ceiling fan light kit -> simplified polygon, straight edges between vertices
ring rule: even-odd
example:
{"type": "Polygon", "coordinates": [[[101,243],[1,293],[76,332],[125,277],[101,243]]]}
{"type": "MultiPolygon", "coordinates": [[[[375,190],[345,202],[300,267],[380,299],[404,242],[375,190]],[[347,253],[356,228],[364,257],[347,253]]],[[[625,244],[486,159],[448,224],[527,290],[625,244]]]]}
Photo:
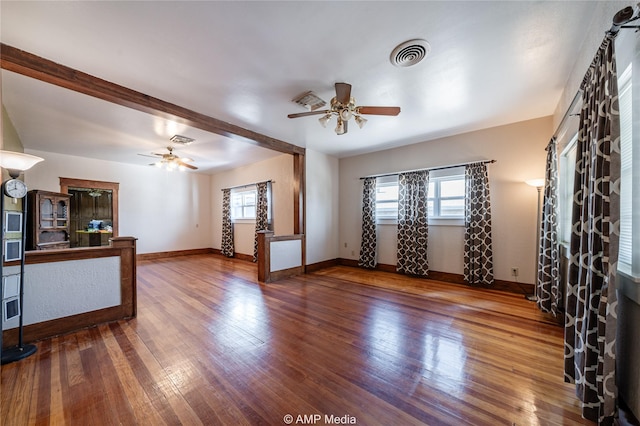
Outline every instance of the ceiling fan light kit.
{"type": "Polygon", "coordinates": [[[184,171],[187,169],[197,170],[199,168],[188,163],[194,161],[190,158],[180,157],[173,153],[173,147],[167,146],[168,153],[152,153],[152,155],[138,154],[139,155],[149,157],[161,157],[155,162],[148,165],[155,166],[159,168],[165,168],[169,171],[177,170],[184,171]]]}
{"type": "MultiPolygon", "coordinates": [[[[347,83],[335,83],[335,88],[336,96],[332,98],[330,105],[330,109],[312,111],[301,113],[289,114],[287,118],[297,118],[312,115],[323,115],[319,120],[320,124],[325,128],[333,116],[337,116],[337,122],[335,130],[337,135],[347,134],[349,121],[352,117],[361,130],[368,121],[361,114],[397,116],[400,112],[400,107],[362,106],[356,106],[356,101],[351,95],[351,85],[347,83]]],[[[307,94],[313,92],[306,92],[307,94]]]]}

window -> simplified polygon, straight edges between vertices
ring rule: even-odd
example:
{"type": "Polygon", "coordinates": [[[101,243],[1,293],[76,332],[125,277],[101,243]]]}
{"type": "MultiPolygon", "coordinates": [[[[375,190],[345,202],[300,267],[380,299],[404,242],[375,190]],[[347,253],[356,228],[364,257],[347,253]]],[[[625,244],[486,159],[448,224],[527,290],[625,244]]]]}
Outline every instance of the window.
{"type": "Polygon", "coordinates": [[[621,266],[631,272],[632,268],[634,255],[633,250],[633,231],[634,227],[633,218],[633,193],[638,190],[633,187],[633,124],[631,70],[631,64],[618,79],[619,90],[620,128],[621,158],[621,182],[620,205],[620,227],[619,260],[621,266]]]}
{"type": "Polygon", "coordinates": [[[248,190],[244,189],[231,192],[231,215],[233,220],[254,219],[256,218],[256,211],[257,189],[250,189],[248,190]]]}
{"type": "Polygon", "coordinates": [[[450,176],[430,178],[428,194],[428,213],[430,218],[463,218],[465,213],[465,179],[464,175],[450,176]]]}
{"type": "MultiPolygon", "coordinates": [[[[428,214],[430,219],[464,219],[465,201],[465,180],[463,167],[457,167],[452,169],[443,169],[430,172],[428,194],[428,214]]],[[[376,218],[382,220],[396,220],[398,215],[398,180],[397,176],[377,178],[376,191],[376,218]]]]}
{"type": "Polygon", "coordinates": [[[558,190],[559,216],[559,232],[560,242],[564,244],[569,244],[571,236],[572,220],[573,187],[575,175],[575,166],[577,147],[577,132],[560,155],[559,164],[559,186],[558,190]]]}
{"type": "Polygon", "coordinates": [[[397,219],[398,211],[398,183],[397,176],[382,178],[377,178],[376,191],[376,217],[379,219],[397,219]]]}

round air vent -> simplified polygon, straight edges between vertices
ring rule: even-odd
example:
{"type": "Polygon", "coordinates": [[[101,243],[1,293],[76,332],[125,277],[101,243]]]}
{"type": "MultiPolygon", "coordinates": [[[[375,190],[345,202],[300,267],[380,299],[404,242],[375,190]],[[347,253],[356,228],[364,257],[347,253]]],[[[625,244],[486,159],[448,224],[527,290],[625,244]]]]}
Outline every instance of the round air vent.
{"type": "Polygon", "coordinates": [[[430,45],[426,40],[418,39],[410,40],[400,44],[393,50],[390,56],[390,60],[393,65],[399,67],[407,67],[415,65],[424,59],[429,53],[431,49],[430,45]]]}

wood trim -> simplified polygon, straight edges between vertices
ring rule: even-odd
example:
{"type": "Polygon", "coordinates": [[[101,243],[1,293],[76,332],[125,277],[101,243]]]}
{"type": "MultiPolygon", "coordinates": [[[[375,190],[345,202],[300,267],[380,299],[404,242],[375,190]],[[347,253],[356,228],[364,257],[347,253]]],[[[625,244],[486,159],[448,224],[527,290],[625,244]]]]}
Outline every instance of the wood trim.
{"type": "Polygon", "coordinates": [[[286,241],[300,241],[302,253],[304,245],[304,235],[299,234],[295,235],[274,236],[272,231],[258,231],[258,281],[266,283],[272,282],[283,278],[304,273],[304,264],[301,259],[300,265],[282,270],[275,271],[271,271],[271,244],[275,242],[286,241]]]}
{"type": "MultiPolygon", "coordinates": [[[[127,315],[122,306],[122,305],[111,307],[61,318],[24,326],[23,337],[24,341],[28,343],[47,338],[65,334],[94,326],[100,324],[132,317],[132,315],[127,315]]],[[[18,343],[18,327],[3,331],[3,339],[5,348],[13,346],[18,343]]]]}
{"type": "MultiPolygon", "coordinates": [[[[210,254],[215,253],[215,249],[209,248],[203,248],[201,249],[195,249],[175,251],[156,252],[139,254],[137,256],[137,260],[141,261],[146,260],[151,260],[176,257],[189,255],[193,255],[210,254]]],[[[220,250],[218,250],[218,254],[220,254],[220,250]]]]}
{"type": "MultiPolygon", "coordinates": [[[[25,253],[25,264],[31,264],[48,263],[119,256],[120,260],[121,275],[120,286],[121,301],[120,305],[33,324],[24,327],[24,341],[28,343],[37,340],[58,335],[112,321],[135,317],[137,313],[137,276],[135,251],[136,251],[136,237],[118,237],[110,239],[111,246],[107,247],[76,248],[72,249],[29,251],[25,253]]],[[[17,344],[18,340],[18,328],[4,330],[2,342],[5,347],[17,344]]]]}
{"type": "MultiPolygon", "coordinates": [[[[481,285],[477,284],[471,285],[465,282],[463,274],[457,274],[430,270],[428,277],[423,278],[456,284],[460,284],[474,288],[490,290],[496,290],[525,295],[534,293],[534,284],[521,283],[503,280],[494,280],[494,285],[481,285]]],[[[377,264],[374,270],[397,273],[395,265],[383,264],[377,264]]],[[[340,258],[337,261],[339,265],[359,268],[357,260],[340,258]]]]}
{"type": "Polygon", "coordinates": [[[332,260],[328,260],[308,265],[305,266],[305,273],[310,273],[315,272],[319,270],[340,265],[338,259],[330,259],[332,260]]]}
{"type": "Polygon", "coordinates": [[[302,245],[302,266],[306,265],[306,188],[306,156],[302,154],[293,154],[294,168],[294,234],[299,235],[304,235],[302,245]]]}
{"type": "Polygon", "coordinates": [[[273,231],[257,231],[257,246],[258,254],[257,258],[258,270],[258,282],[271,282],[270,267],[269,269],[270,261],[270,247],[269,238],[273,236],[273,231]]]}
{"type": "Polygon", "coordinates": [[[290,154],[304,154],[306,149],[211,117],[96,77],[8,45],[0,43],[0,65],[4,69],[120,105],[207,131],[269,149],[290,154]]]}
{"type": "Polygon", "coordinates": [[[253,260],[253,255],[251,255],[235,252],[233,258],[243,261],[254,263],[253,260]]]}
{"type": "Polygon", "coordinates": [[[69,194],[69,187],[74,188],[102,189],[107,190],[111,190],[112,194],[112,223],[113,237],[118,237],[119,233],[119,183],[115,182],[111,182],[90,180],[73,178],[59,177],[59,182],[62,193],[69,194]]]}
{"type": "Polygon", "coordinates": [[[56,262],[90,259],[107,257],[120,256],[121,250],[111,247],[80,247],[82,248],[49,250],[43,250],[25,251],[25,264],[32,264],[56,262]]]}
{"type": "Polygon", "coordinates": [[[300,275],[304,273],[303,265],[296,267],[270,272],[270,280],[267,282],[273,282],[296,275],[300,275]]]}
{"type": "MultiPolygon", "coordinates": [[[[252,255],[248,255],[236,252],[232,258],[243,261],[254,263],[253,261],[253,257],[252,255]]],[[[212,254],[223,257],[228,259],[232,259],[228,257],[223,255],[220,249],[210,249],[212,254]]]]}

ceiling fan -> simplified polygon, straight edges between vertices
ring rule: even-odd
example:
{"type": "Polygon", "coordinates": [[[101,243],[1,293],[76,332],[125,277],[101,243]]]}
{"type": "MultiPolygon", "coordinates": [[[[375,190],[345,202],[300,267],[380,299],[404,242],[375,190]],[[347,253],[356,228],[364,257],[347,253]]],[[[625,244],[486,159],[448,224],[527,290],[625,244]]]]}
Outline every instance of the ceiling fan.
{"type": "Polygon", "coordinates": [[[173,147],[167,146],[168,153],[150,153],[153,155],[142,154],[138,154],[138,155],[155,158],[160,157],[156,162],[150,164],[151,166],[164,167],[170,170],[178,169],[183,171],[186,167],[193,170],[197,170],[198,168],[188,163],[192,162],[193,160],[189,158],[182,158],[177,155],[173,153],[173,147]]]}
{"type": "MultiPolygon", "coordinates": [[[[392,106],[356,106],[355,100],[351,95],[351,85],[347,83],[335,83],[335,88],[336,96],[332,98],[330,105],[330,109],[320,110],[315,110],[308,112],[289,114],[287,118],[295,118],[323,114],[319,121],[325,128],[333,115],[337,116],[337,125],[335,129],[337,135],[347,134],[349,121],[353,116],[355,121],[361,129],[368,120],[361,115],[380,115],[397,116],[400,112],[400,107],[392,106]]],[[[325,101],[319,100],[319,105],[324,105],[325,101]]],[[[309,96],[309,91],[305,95],[309,96]]]]}

